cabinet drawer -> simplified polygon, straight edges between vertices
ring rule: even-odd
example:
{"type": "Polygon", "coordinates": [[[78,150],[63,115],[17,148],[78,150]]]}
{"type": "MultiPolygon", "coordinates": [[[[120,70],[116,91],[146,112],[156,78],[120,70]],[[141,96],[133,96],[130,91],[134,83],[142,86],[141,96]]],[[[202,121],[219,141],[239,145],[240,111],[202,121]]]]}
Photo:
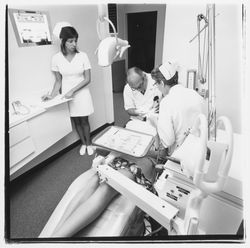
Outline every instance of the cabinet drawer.
{"type": "Polygon", "coordinates": [[[23,122],[11,128],[10,129],[9,133],[10,141],[10,147],[11,147],[16,144],[20,142],[30,136],[29,133],[28,123],[27,122],[23,122]]]}
{"type": "Polygon", "coordinates": [[[10,149],[10,167],[14,166],[16,164],[23,159],[34,152],[35,151],[35,147],[31,137],[28,137],[17,144],[12,146],[10,149]]]}

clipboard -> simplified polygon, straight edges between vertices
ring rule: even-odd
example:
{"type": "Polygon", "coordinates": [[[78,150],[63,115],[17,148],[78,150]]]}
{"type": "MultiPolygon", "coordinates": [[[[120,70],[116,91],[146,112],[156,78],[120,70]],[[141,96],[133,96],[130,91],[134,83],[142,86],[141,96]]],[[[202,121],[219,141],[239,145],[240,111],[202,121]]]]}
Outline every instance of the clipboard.
{"type": "Polygon", "coordinates": [[[145,156],[152,145],[154,141],[154,137],[151,135],[136,131],[120,127],[114,126],[110,126],[106,128],[95,137],[93,138],[92,142],[95,146],[109,150],[118,152],[122,153],[136,157],[141,157],[145,156]]]}

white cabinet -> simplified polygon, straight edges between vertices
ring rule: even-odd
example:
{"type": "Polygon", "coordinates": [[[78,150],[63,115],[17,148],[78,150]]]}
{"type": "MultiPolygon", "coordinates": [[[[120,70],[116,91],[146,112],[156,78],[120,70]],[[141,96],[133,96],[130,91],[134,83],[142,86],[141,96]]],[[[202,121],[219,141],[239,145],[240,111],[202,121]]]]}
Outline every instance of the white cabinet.
{"type": "Polygon", "coordinates": [[[10,139],[10,175],[11,175],[27,164],[29,162],[54,144],[72,131],[70,116],[67,102],[59,102],[58,104],[52,105],[48,108],[44,109],[44,111],[40,111],[25,120],[23,119],[20,121],[15,121],[14,125],[10,123],[9,137],[10,139]]]}
{"type": "Polygon", "coordinates": [[[25,121],[11,128],[10,129],[9,133],[10,139],[10,168],[11,168],[20,161],[31,154],[35,151],[35,147],[31,136],[27,121],[25,121]]]}
{"type": "Polygon", "coordinates": [[[10,147],[12,147],[23,140],[30,136],[29,132],[28,123],[25,121],[11,128],[10,129],[9,133],[10,141],[10,147]]]}

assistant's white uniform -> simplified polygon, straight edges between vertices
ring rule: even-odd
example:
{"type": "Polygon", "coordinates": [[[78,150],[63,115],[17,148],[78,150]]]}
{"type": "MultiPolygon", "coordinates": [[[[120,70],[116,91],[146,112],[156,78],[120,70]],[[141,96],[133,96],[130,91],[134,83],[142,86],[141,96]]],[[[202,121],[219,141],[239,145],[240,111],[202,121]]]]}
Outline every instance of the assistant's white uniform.
{"type": "Polygon", "coordinates": [[[158,123],[158,128],[157,126],[159,136],[162,143],[165,147],[169,148],[170,155],[175,149],[179,145],[183,142],[185,136],[185,132],[192,127],[199,114],[203,113],[204,114],[206,113],[205,106],[205,102],[203,98],[195,91],[191,89],[183,87],[182,85],[177,84],[171,88],[168,94],[162,100],[160,104],[158,123]]]}
{"type": "MultiPolygon", "coordinates": [[[[85,79],[83,73],[85,70],[91,69],[91,67],[87,54],[83,52],[76,53],[73,59],[69,62],[62,53],[63,52],[59,52],[52,57],[52,71],[58,71],[62,76],[62,94],[65,94],[85,79]]],[[[88,86],[86,86],[74,93],[73,98],[69,103],[70,114],[72,117],[83,116],[88,116],[94,112],[94,109],[91,95],[88,86]]]]}

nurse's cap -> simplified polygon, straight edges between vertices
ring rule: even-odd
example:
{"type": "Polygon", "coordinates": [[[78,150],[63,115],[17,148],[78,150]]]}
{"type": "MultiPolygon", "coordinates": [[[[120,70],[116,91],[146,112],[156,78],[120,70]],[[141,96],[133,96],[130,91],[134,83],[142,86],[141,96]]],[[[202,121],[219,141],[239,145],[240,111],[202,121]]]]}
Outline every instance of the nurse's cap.
{"type": "Polygon", "coordinates": [[[179,67],[177,63],[166,62],[162,64],[159,68],[160,71],[165,78],[167,80],[171,79],[175,74],[178,70],[179,67]]]}
{"type": "Polygon", "coordinates": [[[56,24],[53,30],[53,34],[55,38],[59,40],[60,39],[60,35],[62,28],[68,26],[72,26],[70,23],[66,22],[60,22],[56,23],[56,24]]]}

